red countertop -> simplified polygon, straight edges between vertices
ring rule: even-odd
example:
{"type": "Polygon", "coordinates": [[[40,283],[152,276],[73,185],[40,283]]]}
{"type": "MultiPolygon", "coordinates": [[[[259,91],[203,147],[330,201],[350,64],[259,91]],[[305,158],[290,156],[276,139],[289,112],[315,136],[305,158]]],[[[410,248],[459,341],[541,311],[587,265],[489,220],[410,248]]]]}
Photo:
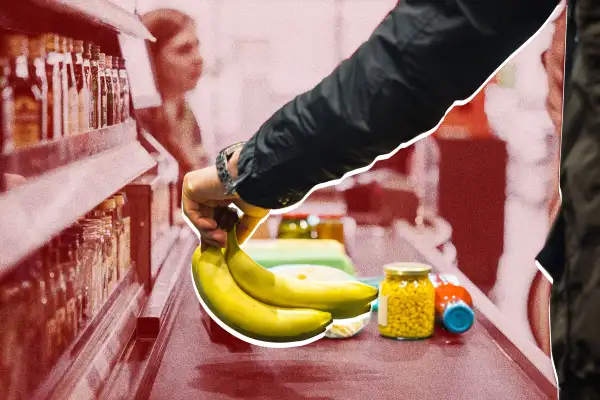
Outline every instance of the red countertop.
{"type": "MultiPolygon", "coordinates": [[[[427,341],[399,342],[383,338],[378,335],[375,321],[355,338],[343,340],[324,339],[305,347],[290,349],[269,349],[250,346],[228,346],[212,342],[205,326],[206,319],[194,293],[188,267],[184,269],[181,305],[177,308],[170,335],[166,341],[148,397],[155,400],[197,399],[312,399],[350,400],[371,399],[517,400],[556,399],[546,385],[544,393],[538,384],[541,376],[527,358],[547,372],[550,362],[534,344],[510,327],[510,320],[499,314],[490,301],[465,277],[457,271],[476,300],[478,319],[472,330],[460,339],[438,334],[427,341]]],[[[352,232],[354,246],[348,249],[360,276],[380,276],[383,264],[399,260],[428,262],[445,272],[452,272],[439,257],[427,255],[429,244],[409,240],[393,228],[385,229],[362,227],[352,232]]]]}
{"type": "Polygon", "coordinates": [[[184,298],[177,316],[150,394],[150,399],[162,400],[189,399],[309,399],[313,400],[386,399],[434,399],[471,400],[484,399],[531,400],[547,398],[527,375],[506,355],[482,326],[476,325],[470,333],[459,340],[438,335],[426,341],[400,342],[382,338],[378,335],[375,321],[355,338],[344,340],[325,339],[305,347],[290,349],[271,349],[252,347],[246,352],[235,352],[224,346],[211,343],[202,323],[202,312],[190,283],[184,287],[184,298]]]}

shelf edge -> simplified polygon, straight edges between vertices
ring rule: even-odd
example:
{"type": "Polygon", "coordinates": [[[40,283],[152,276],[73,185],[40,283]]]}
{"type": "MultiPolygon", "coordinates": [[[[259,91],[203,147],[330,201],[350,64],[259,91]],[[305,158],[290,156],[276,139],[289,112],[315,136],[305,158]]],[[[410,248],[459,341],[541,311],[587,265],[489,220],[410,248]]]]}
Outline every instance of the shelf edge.
{"type": "Polygon", "coordinates": [[[155,165],[155,161],[143,148],[138,141],[107,151],[94,157],[54,170],[0,196],[0,232],[7,233],[0,236],[0,278],[10,271],[18,262],[43,245],[56,234],[71,224],[106,198],[155,165]]]}

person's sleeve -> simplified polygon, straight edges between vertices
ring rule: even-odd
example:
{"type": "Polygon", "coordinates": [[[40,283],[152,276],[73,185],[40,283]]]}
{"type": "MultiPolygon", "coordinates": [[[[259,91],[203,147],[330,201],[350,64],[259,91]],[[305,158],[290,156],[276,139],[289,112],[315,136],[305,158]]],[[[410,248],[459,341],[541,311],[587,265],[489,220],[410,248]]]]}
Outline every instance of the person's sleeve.
{"type": "Polygon", "coordinates": [[[282,208],[300,201],[314,186],[340,178],[350,171],[370,165],[377,156],[389,153],[402,144],[435,127],[454,102],[468,98],[490,77],[501,64],[541,27],[558,4],[558,0],[402,0],[386,17],[362,46],[313,89],[300,95],[277,111],[244,146],[238,162],[238,193],[247,203],[270,209],[282,208]]]}

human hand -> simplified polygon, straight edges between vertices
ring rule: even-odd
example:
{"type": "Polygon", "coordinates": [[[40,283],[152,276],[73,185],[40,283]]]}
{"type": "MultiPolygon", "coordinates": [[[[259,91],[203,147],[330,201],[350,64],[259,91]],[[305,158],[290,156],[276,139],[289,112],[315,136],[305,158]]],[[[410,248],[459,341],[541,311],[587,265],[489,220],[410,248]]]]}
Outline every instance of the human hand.
{"type": "MultiPolygon", "coordinates": [[[[224,186],[219,179],[216,167],[212,166],[193,171],[186,174],[183,181],[182,204],[183,213],[186,218],[198,231],[203,242],[208,245],[216,247],[226,247],[226,227],[218,223],[223,209],[231,205],[237,206],[243,213],[238,223],[236,231],[239,243],[243,243],[254,231],[264,218],[268,216],[269,210],[250,205],[237,196],[226,196],[224,186]]],[[[232,177],[237,177],[237,157],[234,153],[229,166],[232,177]]]]}

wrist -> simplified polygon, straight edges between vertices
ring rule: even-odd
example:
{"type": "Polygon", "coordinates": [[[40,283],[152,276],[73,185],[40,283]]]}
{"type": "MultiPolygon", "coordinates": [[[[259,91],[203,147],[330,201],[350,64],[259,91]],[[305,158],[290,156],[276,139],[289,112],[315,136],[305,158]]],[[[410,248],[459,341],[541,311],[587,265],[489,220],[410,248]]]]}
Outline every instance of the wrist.
{"type": "Polygon", "coordinates": [[[200,201],[207,199],[222,200],[226,198],[225,193],[225,187],[219,178],[217,170],[215,166],[211,166],[201,169],[192,171],[185,174],[183,182],[183,186],[184,194],[189,198],[196,201],[200,201]]]}

